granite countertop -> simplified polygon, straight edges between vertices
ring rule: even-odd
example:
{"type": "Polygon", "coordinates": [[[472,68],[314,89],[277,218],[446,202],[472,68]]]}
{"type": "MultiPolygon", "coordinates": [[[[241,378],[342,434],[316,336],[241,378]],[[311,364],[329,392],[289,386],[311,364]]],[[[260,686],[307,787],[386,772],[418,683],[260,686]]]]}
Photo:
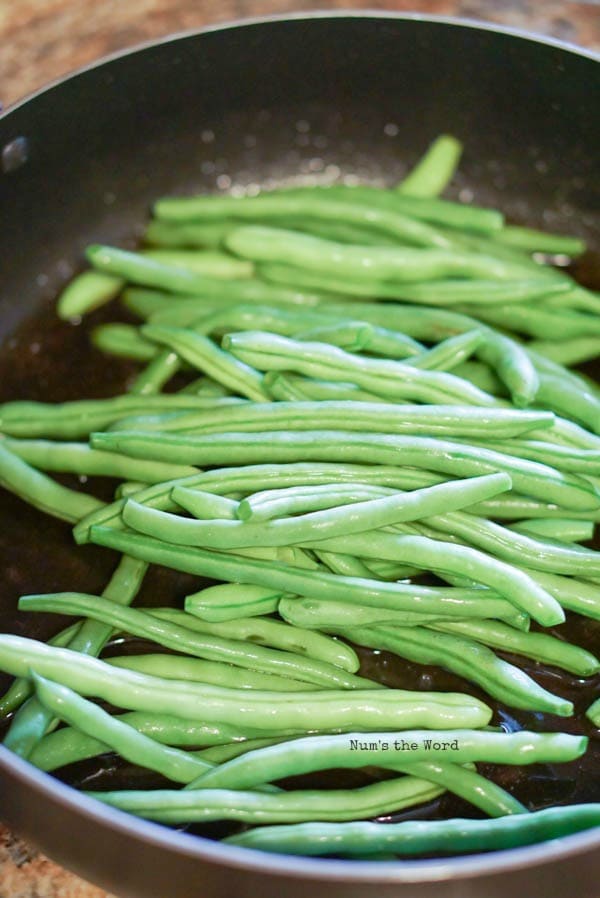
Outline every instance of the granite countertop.
{"type": "MultiPolygon", "coordinates": [[[[0,99],[5,107],[50,81],[105,55],[169,33],[252,16],[283,13],[296,10],[364,8],[460,16],[514,26],[593,48],[600,48],[600,0],[581,2],[572,0],[460,0],[349,0],[211,0],[49,0],[0,0],[0,99]]],[[[106,893],[63,870],[0,825],[0,898],[113,898],[106,893]]]]}

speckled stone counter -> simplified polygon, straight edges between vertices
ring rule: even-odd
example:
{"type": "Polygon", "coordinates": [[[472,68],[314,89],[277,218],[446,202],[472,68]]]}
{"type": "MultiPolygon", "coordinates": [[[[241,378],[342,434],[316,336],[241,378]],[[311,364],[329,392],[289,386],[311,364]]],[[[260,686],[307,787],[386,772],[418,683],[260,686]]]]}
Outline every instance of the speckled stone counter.
{"type": "MultiPolygon", "coordinates": [[[[0,101],[6,107],[45,84],[110,53],[178,31],[200,28],[208,24],[254,16],[279,14],[299,10],[364,8],[459,16],[517,27],[596,49],[600,48],[600,0],[577,2],[570,0],[411,0],[373,0],[365,4],[357,0],[222,0],[0,0],[0,101]]],[[[63,870],[0,825],[0,898],[112,898],[106,893],[63,870]]]]}

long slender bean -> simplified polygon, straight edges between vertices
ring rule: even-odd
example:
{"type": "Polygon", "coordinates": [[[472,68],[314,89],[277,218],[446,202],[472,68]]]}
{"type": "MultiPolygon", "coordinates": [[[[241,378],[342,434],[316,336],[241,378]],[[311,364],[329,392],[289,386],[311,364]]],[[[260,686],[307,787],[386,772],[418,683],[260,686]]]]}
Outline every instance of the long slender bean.
{"type": "Polygon", "coordinates": [[[591,652],[550,635],[536,632],[522,633],[502,623],[487,620],[483,621],[448,621],[428,622],[425,626],[444,632],[462,635],[498,649],[527,657],[554,666],[583,677],[591,676],[600,670],[600,662],[591,652]]]}
{"type": "Polygon", "coordinates": [[[58,684],[42,677],[33,670],[32,677],[38,698],[47,711],[118,752],[126,760],[158,772],[176,782],[188,783],[212,768],[211,764],[177,748],[162,745],[110,714],[64,685],[58,684]]]}
{"type": "Polygon", "coordinates": [[[143,362],[151,362],[157,354],[157,348],[142,335],[138,327],[128,324],[118,322],[99,325],[91,333],[91,342],[96,348],[105,353],[143,362]]]}
{"type": "Polygon", "coordinates": [[[566,717],[573,715],[573,703],[546,690],[519,668],[499,658],[486,646],[462,634],[432,631],[421,626],[403,627],[382,625],[340,631],[342,635],[356,643],[377,649],[390,651],[401,657],[420,664],[441,666],[476,684],[488,694],[510,707],[543,712],[566,717]]]}
{"type": "Polygon", "coordinates": [[[280,599],[284,593],[279,589],[243,583],[225,583],[203,589],[186,597],[185,606],[189,614],[210,622],[216,622],[236,620],[242,617],[260,616],[277,611],[280,599]]]}
{"type": "Polygon", "coordinates": [[[286,854],[321,855],[331,854],[349,856],[376,857],[381,851],[403,856],[438,853],[449,854],[502,850],[559,838],[600,826],[600,804],[589,803],[562,807],[549,808],[526,815],[507,816],[491,820],[451,819],[440,821],[410,821],[395,823],[354,822],[341,824],[311,823],[283,826],[258,827],[229,837],[224,841],[234,845],[286,854]]]}
{"type": "Polygon", "coordinates": [[[537,733],[525,731],[512,734],[462,729],[442,733],[413,730],[400,734],[384,732],[366,734],[356,733],[325,736],[309,736],[247,753],[205,773],[193,784],[192,788],[246,788],[267,781],[273,782],[288,776],[340,767],[352,769],[373,765],[394,769],[397,762],[402,765],[424,761],[448,761],[450,756],[453,763],[480,761],[513,765],[570,761],[582,755],[587,748],[588,738],[564,733],[537,733]]]}
{"type": "MultiPolygon", "coordinates": [[[[58,593],[36,596],[24,596],[19,601],[19,610],[39,610],[76,615],[83,614],[93,619],[135,635],[150,639],[166,647],[212,661],[224,661],[237,666],[267,673],[277,673],[314,684],[342,688],[378,688],[378,684],[346,672],[330,664],[314,659],[237,640],[205,635],[165,620],[160,620],[139,609],[133,609],[120,606],[96,596],[74,593],[58,593]]],[[[235,683],[236,675],[233,667],[230,674],[230,681],[235,683]]]]}
{"type": "Polygon", "coordinates": [[[509,529],[522,534],[561,540],[565,542],[579,542],[591,540],[594,534],[595,526],[594,521],[553,518],[543,519],[527,519],[509,525],[509,529]]]}
{"type": "Polygon", "coordinates": [[[305,629],[268,618],[259,619],[239,617],[238,619],[220,623],[213,623],[199,619],[192,614],[169,608],[157,608],[150,611],[153,616],[176,623],[198,632],[203,632],[231,639],[239,640],[280,649],[326,662],[352,673],[356,672],[360,666],[358,657],[350,647],[339,641],[305,629]]]}
{"type": "Polygon", "coordinates": [[[4,447],[27,463],[46,470],[73,473],[83,475],[116,477],[150,483],[159,483],[173,478],[189,476],[198,471],[196,467],[184,465],[174,465],[157,461],[150,462],[137,460],[111,452],[100,451],[82,443],[55,442],[44,440],[24,440],[8,437],[1,442],[4,447]]]}
{"type": "Polygon", "coordinates": [[[396,189],[400,193],[418,197],[435,197],[444,190],[454,175],[459,163],[463,148],[461,143],[452,135],[442,134],[431,143],[426,152],[403,180],[398,184],[396,189]]]}
{"type": "Polygon", "coordinates": [[[0,487],[16,495],[42,511],[60,519],[73,523],[106,506],[103,502],[90,495],[70,489],[56,482],[41,472],[37,470],[8,448],[6,439],[0,439],[0,487]]]}
{"type": "MultiPolygon", "coordinates": [[[[34,747],[44,735],[52,723],[53,715],[43,707],[36,698],[32,697],[19,711],[15,716],[5,739],[4,744],[18,754],[28,757],[34,747]]],[[[102,594],[103,600],[110,604],[127,606],[131,603],[139,591],[147,569],[147,564],[142,560],[134,559],[124,554],[102,594]]],[[[90,656],[98,655],[112,634],[112,626],[92,619],[83,622],[69,643],[68,650],[77,658],[80,654],[90,656]]],[[[20,674],[20,676],[29,677],[29,669],[20,674]]]]}
{"type": "Polygon", "coordinates": [[[172,681],[113,667],[97,659],[20,637],[0,634],[0,669],[17,676],[26,676],[33,667],[40,675],[76,690],[83,695],[92,695],[128,709],[175,715],[197,721],[200,708],[203,723],[234,724],[243,730],[247,722],[251,728],[267,728],[275,735],[279,730],[344,729],[350,731],[359,727],[366,731],[374,727],[405,728],[415,727],[450,728],[458,725],[478,727],[489,724],[492,712],[485,704],[471,696],[457,693],[422,693],[391,689],[346,691],[328,690],[295,694],[296,701],[291,703],[285,693],[245,690],[182,682],[174,691],[172,681]]]}
{"type": "Polygon", "coordinates": [[[445,791],[444,785],[434,785],[416,776],[405,776],[389,781],[373,783],[358,789],[344,789],[332,791],[314,790],[301,790],[273,795],[237,790],[214,789],[93,792],[87,794],[110,805],[148,819],[171,823],[198,822],[229,819],[255,824],[318,819],[340,821],[366,818],[394,812],[433,800],[445,791]]]}
{"type": "Polygon", "coordinates": [[[544,232],[520,226],[506,226],[493,235],[493,239],[505,244],[523,249],[529,252],[539,252],[572,256],[582,255],[586,248],[585,242],[578,238],[544,232]]]}
{"type": "Polygon", "coordinates": [[[191,271],[197,274],[207,275],[214,278],[233,279],[240,279],[251,277],[253,273],[253,265],[246,263],[242,263],[228,254],[218,251],[195,250],[176,248],[144,248],[140,253],[143,257],[167,265],[171,265],[191,271]]]}
{"type": "Polygon", "coordinates": [[[376,607],[392,607],[399,610],[416,611],[445,615],[445,609],[455,609],[449,612],[452,617],[460,606],[463,616],[492,617],[503,619],[513,614],[515,606],[489,590],[452,590],[339,576],[320,571],[302,571],[280,565],[276,566],[254,559],[203,550],[180,547],[134,533],[95,525],[92,529],[92,541],[127,552],[133,556],[194,574],[273,588],[284,594],[296,594],[312,598],[371,604],[376,607]]]}
{"type": "Polygon", "coordinates": [[[57,313],[60,318],[68,320],[87,314],[93,310],[106,304],[119,294],[124,285],[124,281],[120,278],[112,275],[94,271],[85,271],[78,275],[64,288],[57,301],[57,313]]]}
{"type": "MultiPolygon", "coordinates": [[[[141,654],[109,657],[106,661],[110,665],[144,673],[170,680],[182,680],[224,686],[230,686],[232,679],[232,670],[230,666],[219,662],[202,661],[198,659],[168,654],[141,654]]],[[[321,688],[316,685],[273,674],[267,674],[249,669],[235,672],[235,682],[239,689],[258,689],[279,692],[298,692],[321,688]]]]}
{"type": "Polygon", "coordinates": [[[91,445],[105,454],[112,452],[138,459],[164,459],[159,463],[212,465],[217,464],[244,464],[313,461],[414,466],[461,477],[498,472],[509,473],[516,491],[531,497],[553,502],[567,509],[590,511],[600,507],[600,492],[586,479],[571,473],[560,472],[550,466],[461,442],[421,437],[329,430],[290,433],[271,431],[255,433],[235,432],[224,434],[187,434],[129,431],[92,434],[91,445]]]}

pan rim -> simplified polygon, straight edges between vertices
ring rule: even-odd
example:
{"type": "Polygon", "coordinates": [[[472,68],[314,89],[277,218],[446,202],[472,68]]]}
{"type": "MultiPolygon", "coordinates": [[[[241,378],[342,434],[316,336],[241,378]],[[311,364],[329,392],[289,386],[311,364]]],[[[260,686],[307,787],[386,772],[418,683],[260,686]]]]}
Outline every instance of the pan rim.
{"type": "MultiPolygon", "coordinates": [[[[213,841],[200,836],[174,831],[153,822],[140,819],[88,797],[41,771],[0,745],[0,766],[10,777],[36,792],[39,797],[51,800],[95,823],[174,854],[251,872],[319,881],[384,884],[414,883],[419,884],[476,878],[539,866],[584,853],[600,846],[600,827],[534,845],[488,853],[426,860],[402,860],[378,862],[342,860],[273,854],[213,841]]],[[[215,24],[198,29],[188,29],[137,44],[104,56],[51,81],[10,105],[0,113],[0,124],[5,122],[22,107],[71,80],[103,66],[140,52],[213,33],[256,26],[310,21],[364,19],[397,22],[436,24],[476,31],[484,31],[551,47],[594,62],[600,62],[600,52],[526,30],[468,18],[364,9],[331,11],[322,10],[255,17],[215,24]]]]}

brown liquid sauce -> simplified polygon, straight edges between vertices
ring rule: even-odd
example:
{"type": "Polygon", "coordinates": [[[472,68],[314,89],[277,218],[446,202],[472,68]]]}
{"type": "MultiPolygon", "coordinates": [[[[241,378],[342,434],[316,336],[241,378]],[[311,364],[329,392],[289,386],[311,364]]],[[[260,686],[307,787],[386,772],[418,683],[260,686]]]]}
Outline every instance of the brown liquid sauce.
{"type": "MultiPolygon", "coordinates": [[[[600,732],[585,718],[585,711],[600,692],[600,675],[582,679],[526,659],[499,652],[500,656],[522,668],[545,688],[575,703],[575,715],[567,718],[507,708],[462,678],[437,667],[412,664],[390,653],[355,647],[361,659],[360,674],[394,688],[424,691],[449,691],[469,693],[483,700],[495,710],[492,723],[511,731],[527,729],[585,734],[591,738],[585,757],[569,764],[520,766],[477,765],[480,772],[505,788],[532,810],[556,805],[600,801],[600,732]]],[[[0,570],[4,573],[0,593],[0,630],[45,640],[73,619],[54,615],[17,613],[15,609],[20,594],[79,589],[91,593],[102,591],[116,563],[115,553],[97,546],[74,546],[69,525],[49,517],[0,489],[0,570]]],[[[0,401],[23,399],[58,401],[112,396],[124,391],[140,367],[136,364],[104,355],[90,345],[89,330],[103,320],[127,319],[127,314],[114,305],[94,314],[78,327],[58,321],[52,306],[25,323],[2,348],[0,355],[0,401]]],[[[109,754],[56,771],[58,778],[78,788],[100,790],[120,788],[142,789],[174,786],[161,777],[109,754]]],[[[184,597],[208,581],[152,565],[135,604],[181,606],[184,597]]],[[[295,788],[350,788],[394,775],[373,767],[360,771],[328,771],[282,781],[282,785],[295,788]]],[[[485,816],[448,792],[436,801],[377,819],[388,821],[485,816]]],[[[571,613],[563,625],[547,631],[600,655],[600,623],[571,613]]],[[[105,500],[111,500],[116,482],[94,477],[83,483],[75,476],[57,475],[66,486],[79,487],[105,500]]],[[[217,822],[181,828],[216,840],[248,828],[245,824],[217,822]]],[[[105,655],[158,650],[155,645],[132,638],[106,649],[105,655]]],[[[575,274],[586,286],[598,281],[598,263],[583,259],[575,274]]],[[[7,687],[11,679],[0,676],[0,692],[7,687]]],[[[11,720],[0,722],[0,739],[11,720]]]]}

